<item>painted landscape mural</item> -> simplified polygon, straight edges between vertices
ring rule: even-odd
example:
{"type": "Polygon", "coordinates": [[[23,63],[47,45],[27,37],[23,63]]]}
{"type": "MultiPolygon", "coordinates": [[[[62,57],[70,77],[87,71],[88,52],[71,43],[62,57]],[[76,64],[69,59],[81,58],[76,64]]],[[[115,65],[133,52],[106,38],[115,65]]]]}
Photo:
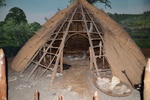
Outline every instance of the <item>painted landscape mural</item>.
{"type": "MultiPolygon", "coordinates": [[[[46,18],[51,18],[58,10],[59,9],[63,9],[67,7],[74,0],[62,0],[59,5],[59,0],[57,0],[52,2],[51,0],[47,0],[42,3],[41,4],[40,0],[36,0],[30,1],[31,0],[21,1],[17,0],[13,1],[1,0],[0,3],[0,33],[0,48],[3,48],[5,52],[8,57],[14,56],[27,41],[28,39],[34,35],[36,31],[38,31],[43,23],[44,23],[46,18]],[[31,4],[34,3],[34,5],[31,4]]],[[[131,0],[133,1],[128,0],[124,1],[116,0],[100,0],[104,2],[95,2],[99,0],[93,0],[91,3],[95,6],[101,9],[102,9],[119,24],[127,31],[136,43],[140,48],[150,48],[150,32],[149,34],[150,28],[150,10],[149,12],[150,1],[148,0],[131,0]]]]}

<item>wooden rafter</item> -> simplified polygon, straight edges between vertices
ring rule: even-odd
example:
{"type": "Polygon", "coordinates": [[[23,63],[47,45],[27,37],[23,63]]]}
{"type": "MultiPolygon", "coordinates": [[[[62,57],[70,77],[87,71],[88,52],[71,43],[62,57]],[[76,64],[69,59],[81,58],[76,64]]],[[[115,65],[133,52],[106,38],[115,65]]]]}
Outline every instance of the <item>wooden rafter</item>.
{"type": "MultiPolygon", "coordinates": [[[[98,70],[97,57],[101,58],[99,59],[104,59],[103,46],[104,42],[103,37],[103,33],[100,26],[97,26],[97,22],[96,21],[93,17],[91,13],[81,4],[80,3],[73,9],[72,9],[68,15],[64,20],[61,25],[58,25],[54,31],[55,32],[52,32],[51,36],[48,40],[35,54],[27,65],[28,66],[32,63],[36,64],[35,65],[35,66],[29,75],[27,79],[29,79],[33,74],[38,67],[42,67],[46,69],[42,72],[42,74],[37,78],[40,78],[46,71],[50,69],[50,67],[53,63],[54,66],[51,81],[51,83],[53,83],[55,75],[57,71],[57,70],[59,66],[62,73],[63,69],[63,51],[65,43],[71,36],[76,35],[80,35],[87,38],[89,40],[90,48],[91,69],[94,68],[97,70],[98,70]],[[97,48],[99,49],[99,53],[97,55],[95,48],[97,48]],[[78,27],[78,25],[76,24],[78,24],[83,27],[78,27]],[[72,25],[77,25],[76,27],[72,25]],[[77,28],[78,29],[73,29],[73,28],[77,28]],[[46,56],[49,55],[48,57],[46,56]],[[39,58],[37,57],[40,56],[39,58]],[[46,63],[48,64],[45,64],[46,63]]],[[[98,76],[100,76],[99,72],[97,71],[96,71],[98,76]]]]}

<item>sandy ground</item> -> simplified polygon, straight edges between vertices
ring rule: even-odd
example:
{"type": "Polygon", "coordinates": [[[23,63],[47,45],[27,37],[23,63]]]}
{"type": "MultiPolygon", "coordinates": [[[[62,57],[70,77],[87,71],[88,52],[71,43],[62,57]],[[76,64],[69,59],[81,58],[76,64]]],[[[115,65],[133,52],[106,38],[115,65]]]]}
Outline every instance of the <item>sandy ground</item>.
{"type": "MultiPolygon", "coordinates": [[[[72,66],[70,69],[63,71],[63,75],[57,76],[55,78],[54,84],[50,84],[51,74],[51,73],[52,72],[48,71],[39,79],[38,80],[34,79],[34,75],[35,76],[39,73],[34,74],[27,82],[26,79],[31,70],[33,66],[29,66],[29,68],[23,73],[18,73],[14,71],[10,68],[10,65],[12,58],[8,60],[8,100],[34,100],[34,94],[37,89],[40,93],[40,100],[58,100],[58,96],[61,94],[62,95],[64,99],[62,100],[92,100],[94,92],[98,90],[99,100],[140,100],[140,95],[138,91],[134,90],[133,91],[131,95],[124,97],[115,97],[109,96],[105,94],[100,91],[93,85],[92,80],[93,75],[89,69],[89,61],[88,59],[77,61],[78,60],[69,62],[73,65],[72,66]]],[[[41,68],[40,71],[42,70],[41,68]]]]}

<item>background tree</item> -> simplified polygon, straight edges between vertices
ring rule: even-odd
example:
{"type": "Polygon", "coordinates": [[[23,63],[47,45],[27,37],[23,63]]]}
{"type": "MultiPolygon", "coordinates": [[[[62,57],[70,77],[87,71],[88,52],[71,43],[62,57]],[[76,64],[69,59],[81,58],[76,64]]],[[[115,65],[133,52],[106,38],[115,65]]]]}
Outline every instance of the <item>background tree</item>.
{"type": "Polygon", "coordinates": [[[23,10],[17,7],[14,7],[10,9],[8,14],[6,15],[5,22],[10,19],[13,19],[16,23],[17,24],[23,23],[27,23],[26,16],[23,10]]]}
{"type": "Polygon", "coordinates": [[[20,49],[28,40],[29,39],[30,39],[41,26],[39,23],[35,22],[31,23],[27,23],[26,16],[22,9],[15,7],[11,9],[10,10],[5,19],[5,21],[0,22],[0,48],[3,48],[5,53],[7,57],[10,57],[16,55],[16,54],[20,49]],[[18,15],[17,13],[18,11],[18,15]],[[19,15],[21,16],[18,16],[19,15]]]}
{"type": "Polygon", "coordinates": [[[113,13],[115,14],[108,13],[108,15],[112,18],[124,28],[129,34],[139,47],[144,48],[150,48],[150,32],[149,34],[150,30],[150,11],[145,11],[147,12],[143,12],[143,14],[121,14],[113,13]]]}
{"type": "Polygon", "coordinates": [[[6,4],[5,2],[7,1],[3,0],[0,0],[0,8],[7,5],[6,4]]]}
{"type": "MultiPolygon", "coordinates": [[[[111,2],[108,0],[87,0],[87,2],[91,3],[89,4],[94,4],[98,2],[100,3],[104,3],[105,5],[105,7],[107,7],[111,8],[111,2]]],[[[76,0],[70,0],[70,3],[74,2],[76,0]]]]}

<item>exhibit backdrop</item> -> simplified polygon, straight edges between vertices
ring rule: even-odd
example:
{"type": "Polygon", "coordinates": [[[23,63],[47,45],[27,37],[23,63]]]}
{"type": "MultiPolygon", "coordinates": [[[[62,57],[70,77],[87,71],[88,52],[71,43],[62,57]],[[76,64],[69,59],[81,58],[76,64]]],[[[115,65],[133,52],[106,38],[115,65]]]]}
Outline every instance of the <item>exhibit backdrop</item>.
{"type": "MultiPolygon", "coordinates": [[[[15,56],[18,51],[27,41],[28,39],[32,37],[35,33],[46,21],[45,19],[48,19],[52,17],[59,10],[61,10],[65,8],[70,5],[70,0],[0,0],[0,48],[3,48],[5,53],[6,53],[6,56],[15,56]]],[[[104,6],[107,4],[105,3],[97,2],[92,5],[100,8],[98,9],[102,9],[119,24],[127,31],[140,48],[150,48],[150,32],[149,34],[150,28],[150,0],[105,0],[110,4],[110,8],[109,6],[104,6]]],[[[94,0],[97,1],[101,1],[99,0],[94,0]]]]}

